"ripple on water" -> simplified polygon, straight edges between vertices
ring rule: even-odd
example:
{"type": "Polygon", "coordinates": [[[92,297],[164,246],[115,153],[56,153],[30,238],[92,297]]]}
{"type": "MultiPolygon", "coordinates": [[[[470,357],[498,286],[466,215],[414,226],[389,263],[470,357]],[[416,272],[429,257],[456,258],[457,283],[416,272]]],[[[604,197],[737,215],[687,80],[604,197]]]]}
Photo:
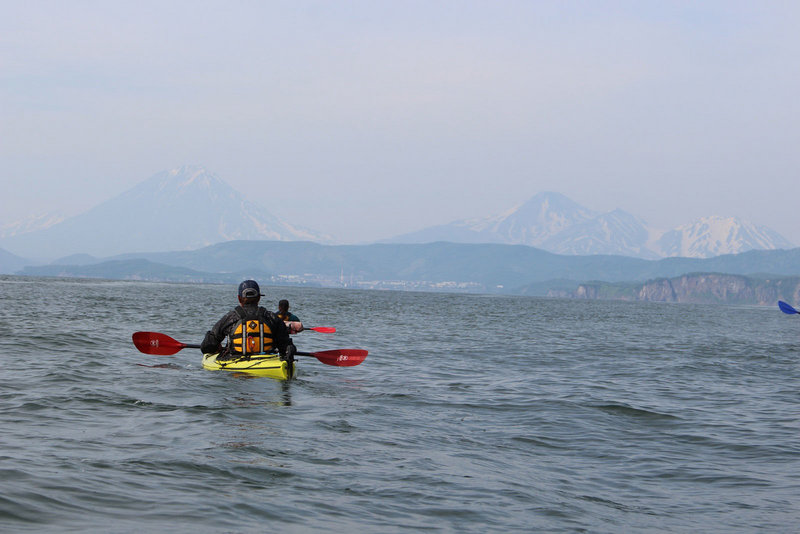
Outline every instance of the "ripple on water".
{"type": "Polygon", "coordinates": [[[284,295],[308,324],[337,326],[335,336],[303,333],[294,338],[301,351],[357,346],[371,350],[369,358],[358,367],[338,368],[309,359],[301,362],[299,379],[289,384],[202,371],[196,349],[163,358],[139,354],[129,340],[135,330],[159,330],[191,344],[232,304],[233,286],[13,279],[0,277],[0,325],[9,332],[26,331],[32,313],[46,313],[50,330],[21,339],[0,338],[4,366],[0,405],[3,446],[0,455],[0,531],[263,531],[265,525],[282,531],[455,532],[792,532],[800,520],[796,511],[798,452],[800,344],[785,316],[756,308],[682,306],[506,297],[284,288],[268,288],[268,299],[284,295]],[[47,310],[31,309],[31,295],[40,295],[47,310]]]}

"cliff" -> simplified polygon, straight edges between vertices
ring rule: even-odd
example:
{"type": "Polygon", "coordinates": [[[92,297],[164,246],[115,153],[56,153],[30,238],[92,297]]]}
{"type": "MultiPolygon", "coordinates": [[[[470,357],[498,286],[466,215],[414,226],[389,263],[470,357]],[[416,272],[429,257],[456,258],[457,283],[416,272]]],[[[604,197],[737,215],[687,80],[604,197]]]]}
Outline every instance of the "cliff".
{"type": "Polygon", "coordinates": [[[580,284],[572,291],[554,291],[548,296],[584,299],[632,300],[641,301],[691,303],[716,303],[766,305],[774,305],[779,299],[794,302],[800,301],[800,277],[764,277],[709,273],[694,273],[671,278],[658,278],[640,284],[593,282],[580,284]]]}

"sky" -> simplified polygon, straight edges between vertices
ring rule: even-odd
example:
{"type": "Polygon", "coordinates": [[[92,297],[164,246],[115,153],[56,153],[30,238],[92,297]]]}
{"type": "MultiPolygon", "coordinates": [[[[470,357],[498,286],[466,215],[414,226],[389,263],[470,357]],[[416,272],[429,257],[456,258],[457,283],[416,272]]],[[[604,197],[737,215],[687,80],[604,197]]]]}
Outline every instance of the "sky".
{"type": "Polygon", "coordinates": [[[710,215],[735,216],[772,228],[799,246],[800,150],[800,3],[773,1],[414,1],[139,1],[135,2],[0,0],[0,226],[51,211],[73,216],[123,192],[156,173],[188,164],[200,164],[283,219],[326,233],[345,243],[367,242],[457,220],[502,213],[542,191],[556,191],[597,212],[623,209],[664,230],[710,215]]]}

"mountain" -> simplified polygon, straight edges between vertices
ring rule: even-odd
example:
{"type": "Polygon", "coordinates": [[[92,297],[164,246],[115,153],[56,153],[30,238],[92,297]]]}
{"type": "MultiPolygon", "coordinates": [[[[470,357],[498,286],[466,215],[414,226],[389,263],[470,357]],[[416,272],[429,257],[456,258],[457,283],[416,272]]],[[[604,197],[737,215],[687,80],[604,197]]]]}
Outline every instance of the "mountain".
{"type": "Polygon", "coordinates": [[[538,247],[557,254],[580,255],[611,254],[647,259],[678,256],[698,258],[707,258],[723,254],[741,253],[750,250],[768,250],[792,248],[792,244],[773,230],[734,218],[708,217],[667,232],[662,232],[651,227],[642,219],[619,209],[606,213],[597,213],[576,203],[563,195],[552,192],[543,192],[536,195],[523,204],[499,216],[457,221],[398,236],[383,242],[390,243],[426,243],[438,241],[461,243],[487,243],[520,244],[538,247]]]}
{"type": "Polygon", "coordinates": [[[596,216],[595,213],[580,205],[563,195],[552,192],[545,192],[537,195],[518,207],[504,214],[488,226],[487,230],[501,238],[502,242],[510,244],[523,244],[531,246],[541,246],[553,236],[561,233],[568,229],[587,222],[596,216]]]}
{"type": "MultiPolygon", "coordinates": [[[[585,299],[612,299],[669,302],[722,303],[774,306],[778,299],[794,302],[800,301],[800,249],[750,252],[707,259],[673,258],[645,260],[621,256],[571,256],[552,254],[537,248],[519,245],[438,243],[411,245],[326,246],[308,242],[230,241],[191,251],[123,255],[109,259],[84,258],[88,264],[27,266],[19,275],[199,283],[221,283],[234,285],[246,278],[258,279],[271,300],[278,293],[268,287],[277,285],[508,294],[585,299]]],[[[80,257],[74,256],[63,261],[78,261],[80,257]]]]}
{"type": "Polygon", "coordinates": [[[347,245],[331,246],[305,242],[249,241],[229,241],[191,251],[184,251],[121,255],[83,266],[73,265],[51,265],[25,268],[20,274],[34,276],[76,276],[122,278],[134,278],[140,274],[141,264],[132,263],[145,260],[150,269],[157,265],[188,270],[195,274],[226,273],[269,273],[271,283],[294,279],[299,282],[341,287],[345,276],[360,288],[379,287],[412,288],[456,286],[467,282],[474,291],[502,292],[536,281],[564,278],[580,281],[594,279],[621,281],[636,277],[649,266],[646,260],[622,257],[556,255],[537,248],[519,245],[438,243],[411,245],[347,245]],[[124,272],[130,265],[136,265],[136,270],[124,272]]]}
{"type": "Polygon", "coordinates": [[[706,257],[745,252],[750,250],[783,249],[792,248],[792,244],[773,230],[731,217],[712,216],[703,218],[667,232],[655,243],[663,256],[706,257]]]}
{"type": "Polygon", "coordinates": [[[33,265],[31,261],[13,254],[1,248],[0,249],[0,274],[12,274],[18,271],[27,265],[33,265]]]}
{"type": "Polygon", "coordinates": [[[156,174],[126,192],[95,207],[84,213],[44,229],[8,237],[0,241],[3,247],[26,256],[52,258],[78,253],[106,256],[128,252],[143,251],[189,250],[215,243],[232,240],[255,239],[286,241],[303,240],[326,241],[325,236],[291,224],[275,217],[257,203],[265,198],[261,191],[247,197],[235,190],[216,175],[199,166],[185,166],[156,174]]]}
{"type": "Polygon", "coordinates": [[[648,259],[655,259],[660,256],[648,247],[651,233],[644,221],[624,211],[618,209],[611,212],[599,215],[593,218],[571,226],[549,238],[542,244],[542,248],[560,254],[583,255],[601,254],[629,256],[648,259]]]}
{"type": "Polygon", "coordinates": [[[258,277],[264,283],[343,287],[467,291],[471,292],[545,294],[554,288],[567,293],[587,281],[621,282],[642,282],[658,278],[670,278],[692,273],[725,273],[736,275],[800,276],[800,249],[749,252],[706,259],[674,258],[647,260],[621,256],[599,255],[583,256],[554,254],[537,248],[522,245],[437,243],[427,244],[323,245],[308,242],[230,241],[190,251],[135,254],[127,254],[81,265],[52,265],[25,268],[20,274],[35,276],[64,276],[166,280],[225,281],[232,284],[238,278],[258,277]]]}
{"type": "Polygon", "coordinates": [[[65,257],[55,260],[50,264],[57,265],[89,265],[99,263],[104,261],[87,254],[78,253],[65,257]]]}
{"type": "Polygon", "coordinates": [[[457,221],[394,237],[383,242],[390,243],[422,243],[440,241],[446,241],[460,243],[494,243],[517,244],[540,247],[552,237],[569,228],[593,219],[597,214],[561,194],[553,192],[544,192],[538,194],[523,204],[497,216],[457,221]]]}

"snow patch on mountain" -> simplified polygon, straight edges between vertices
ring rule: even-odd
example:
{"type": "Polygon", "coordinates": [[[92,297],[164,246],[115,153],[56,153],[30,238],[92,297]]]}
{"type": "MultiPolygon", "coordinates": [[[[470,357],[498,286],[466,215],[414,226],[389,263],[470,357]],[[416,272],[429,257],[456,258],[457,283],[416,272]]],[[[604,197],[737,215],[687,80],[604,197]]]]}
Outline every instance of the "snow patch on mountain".
{"type": "Polygon", "coordinates": [[[65,215],[58,213],[43,213],[30,216],[18,221],[0,227],[0,239],[28,233],[48,228],[60,223],[66,219],[65,215]]]}

